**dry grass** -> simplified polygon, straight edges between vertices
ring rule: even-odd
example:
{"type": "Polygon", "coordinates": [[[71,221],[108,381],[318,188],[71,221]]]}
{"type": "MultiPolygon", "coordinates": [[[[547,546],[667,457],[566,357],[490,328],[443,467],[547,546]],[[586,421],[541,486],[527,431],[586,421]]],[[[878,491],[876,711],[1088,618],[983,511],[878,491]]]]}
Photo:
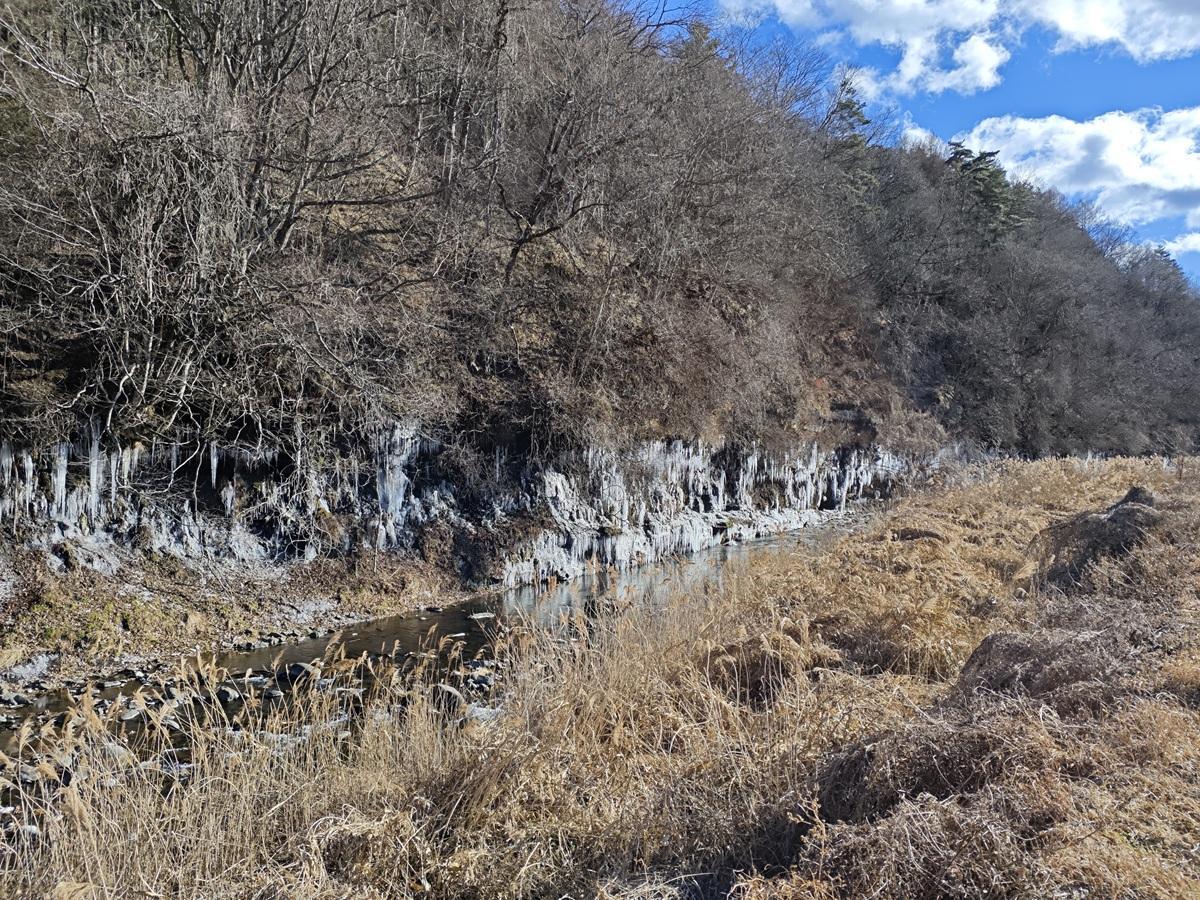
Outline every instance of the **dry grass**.
{"type": "Polygon", "coordinates": [[[453,694],[422,682],[390,685],[345,718],[333,694],[313,692],[295,714],[250,717],[238,730],[196,729],[194,766],[182,779],[134,762],[91,713],[69,741],[75,777],[63,788],[53,764],[40,782],[22,785],[22,812],[41,834],[9,837],[1,892],[34,896],[338,897],[674,897],[734,894],[742,897],[1195,896],[1200,867],[1200,712],[1195,702],[1200,516],[1198,485],[1153,462],[1048,462],[994,466],[901,502],[864,531],[847,536],[820,557],[764,555],[717,591],[567,624],[558,632],[514,631],[505,642],[497,718],[465,717],[453,694]],[[1102,563],[1073,593],[1041,593],[1027,549],[1040,529],[1064,517],[1113,502],[1134,482],[1158,491],[1171,515],[1163,529],[1125,560],[1102,563]],[[1100,619],[1111,638],[1104,677],[1062,678],[1039,695],[989,693],[958,682],[959,669],[983,636],[995,631],[1095,630],[1100,619]],[[301,721],[322,723],[298,736],[301,721]]]}
{"type": "Polygon", "coordinates": [[[956,475],[949,482],[907,499],[867,531],[850,535],[813,563],[797,567],[784,560],[760,573],[762,588],[778,605],[801,609],[825,639],[867,669],[893,671],[933,679],[950,678],[985,635],[1002,627],[1029,627],[1039,611],[1033,581],[1039,567],[1033,546],[1040,531],[1083,510],[1107,506],[1122,496],[1132,483],[1167,492],[1179,488],[1179,478],[1156,461],[1122,460],[1103,462],[1050,460],[1034,463],[1006,462],[956,475]]]}

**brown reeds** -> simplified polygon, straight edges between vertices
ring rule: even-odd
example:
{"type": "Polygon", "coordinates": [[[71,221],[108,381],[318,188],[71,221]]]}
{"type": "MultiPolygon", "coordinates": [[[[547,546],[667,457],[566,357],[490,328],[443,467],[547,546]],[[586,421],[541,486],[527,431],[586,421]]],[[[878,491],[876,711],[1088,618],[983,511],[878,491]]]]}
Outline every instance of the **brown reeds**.
{"type": "Polygon", "coordinates": [[[608,613],[547,630],[513,627],[498,649],[496,689],[474,697],[441,666],[376,682],[350,707],[337,681],[296,693],[294,702],[196,721],[171,718],[149,704],[136,734],[84,707],[64,733],[24,738],[44,769],[23,779],[8,767],[15,824],[5,841],[1,891],[24,896],[344,897],[739,896],[749,897],[966,896],[1188,896],[1200,874],[1200,711],[1195,704],[1196,612],[1200,490],[1157,461],[1051,462],[995,465],[907,499],[818,555],[764,553],[716,589],[653,606],[614,604],[608,613]],[[1080,594],[1040,588],[1030,549],[1038,532],[1059,520],[1117,500],[1134,483],[1160,494],[1165,525],[1124,558],[1106,560],[1080,594]],[[1094,630],[1106,616],[1111,666],[1033,696],[1019,687],[986,690],[957,679],[964,661],[987,633],[1094,630]],[[164,751],[183,742],[190,750],[185,764],[166,765],[164,751]]]}

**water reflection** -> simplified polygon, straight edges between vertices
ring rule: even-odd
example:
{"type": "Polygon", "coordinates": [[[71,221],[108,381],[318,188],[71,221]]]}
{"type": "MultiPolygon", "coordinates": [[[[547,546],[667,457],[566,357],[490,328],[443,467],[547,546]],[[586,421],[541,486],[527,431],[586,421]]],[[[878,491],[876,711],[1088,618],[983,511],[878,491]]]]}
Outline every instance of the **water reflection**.
{"type": "Polygon", "coordinates": [[[843,531],[849,517],[842,514],[820,525],[753,541],[726,544],[683,557],[629,570],[595,569],[578,578],[552,586],[528,586],[509,590],[502,595],[500,606],[503,615],[543,626],[552,626],[573,611],[588,611],[589,605],[609,600],[625,603],[658,603],[680,594],[719,590],[753,558],[768,554],[790,554],[815,551],[843,531]]]}
{"type": "MultiPolygon", "coordinates": [[[[481,593],[448,609],[431,609],[367,621],[326,636],[257,649],[223,652],[203,658],[198,664],[206,668],[212,663],[229,673],[225,697],[217,687],[208,699],[230,708],[241,700],[240,684],[269,689],[267,696],[287,690],[295,680],[288,674],[316,661],[335,657],[399,660],[422,651],[446,637],[462,644],[461,660],[485,651],[497,628],[512,620],[552,628],[574,612],[588,613],[604,604],[663,603],[674,595],[719,590],[753,558],[768,554],[811,553],[844,531],[849,515],[835,515],[821,525],[760,540],[718,546],[686,557],[630,570],[597,569],[569,582],[481,593]]],[[[90,685],[78,684],[39,696],[12,712],[0,730],[0,749],[10,752],[15,729],[26,719],[39,724],[60,717],[87,691],[99,709],[122,705],[138,691],[161,695],[169,677],[167,672],[126,671],[119,677],[90,685]]]]}

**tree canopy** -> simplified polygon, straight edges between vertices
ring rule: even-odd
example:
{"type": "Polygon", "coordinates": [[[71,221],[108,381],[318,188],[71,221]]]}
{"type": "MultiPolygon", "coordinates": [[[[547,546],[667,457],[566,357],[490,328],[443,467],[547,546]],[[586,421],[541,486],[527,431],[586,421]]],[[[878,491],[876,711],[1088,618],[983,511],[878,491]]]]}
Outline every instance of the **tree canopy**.
{"type": "Polygon", "coordinates": [[[846,439],[931,443],[953,436],[1027,453],[1192,448],[1200,435],[1200,310],[1195,290],[1166,254],[1135,245],[1091,210],[1012,179],[985,148],[890,145],[873,133],[850,74],[834,70],[815,50],[762,44],[611,0],[461,0],[397,5],[387,0],[115,0],[21,4],[8,0],[0,17],[0,431],[33,444],[93,422],[134,438],[187,434],[242,444],[344,439],[400,416],[482,455],[501,442],[534,454],[560,446],[667,435],[795,442],[839,428],[831,409],[855,406],[864,425],[846,439]]]}

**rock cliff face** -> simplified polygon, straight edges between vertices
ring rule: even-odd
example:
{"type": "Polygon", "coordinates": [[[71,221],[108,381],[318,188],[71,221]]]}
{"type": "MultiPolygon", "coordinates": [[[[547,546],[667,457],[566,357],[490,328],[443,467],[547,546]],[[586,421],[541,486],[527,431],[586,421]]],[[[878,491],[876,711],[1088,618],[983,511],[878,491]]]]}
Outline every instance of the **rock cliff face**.
{"type": "Polygon", "coordinates": [[[592,564],[626,567],[736,539],[755,537],[811,524],[823,509],[835,509],[864,494],[885,492],[907,464],[883,450],[857,448],[824,453],[811,446],[789,454],[682,442],[651,442],[623,452],[593,447],[510,476],[497,453],[494,483],[466,490],[441,463],[442,448],[404,423],[381,430],[370,444],[321,458],[286,456],[278,451],[192,442],[121,445],[95,429],[82,440],[34,450],[0,442],[0,523],[15,539],[45,550],[51,566],[73,562],[113,570],[123,547],[178,556],[268,561],[305,558],[364,549],[415,550],[423,530],[433,523],[449,525],[460,547],[498,547],[485,571],[507,586],[575,576],[592,564]]]}

